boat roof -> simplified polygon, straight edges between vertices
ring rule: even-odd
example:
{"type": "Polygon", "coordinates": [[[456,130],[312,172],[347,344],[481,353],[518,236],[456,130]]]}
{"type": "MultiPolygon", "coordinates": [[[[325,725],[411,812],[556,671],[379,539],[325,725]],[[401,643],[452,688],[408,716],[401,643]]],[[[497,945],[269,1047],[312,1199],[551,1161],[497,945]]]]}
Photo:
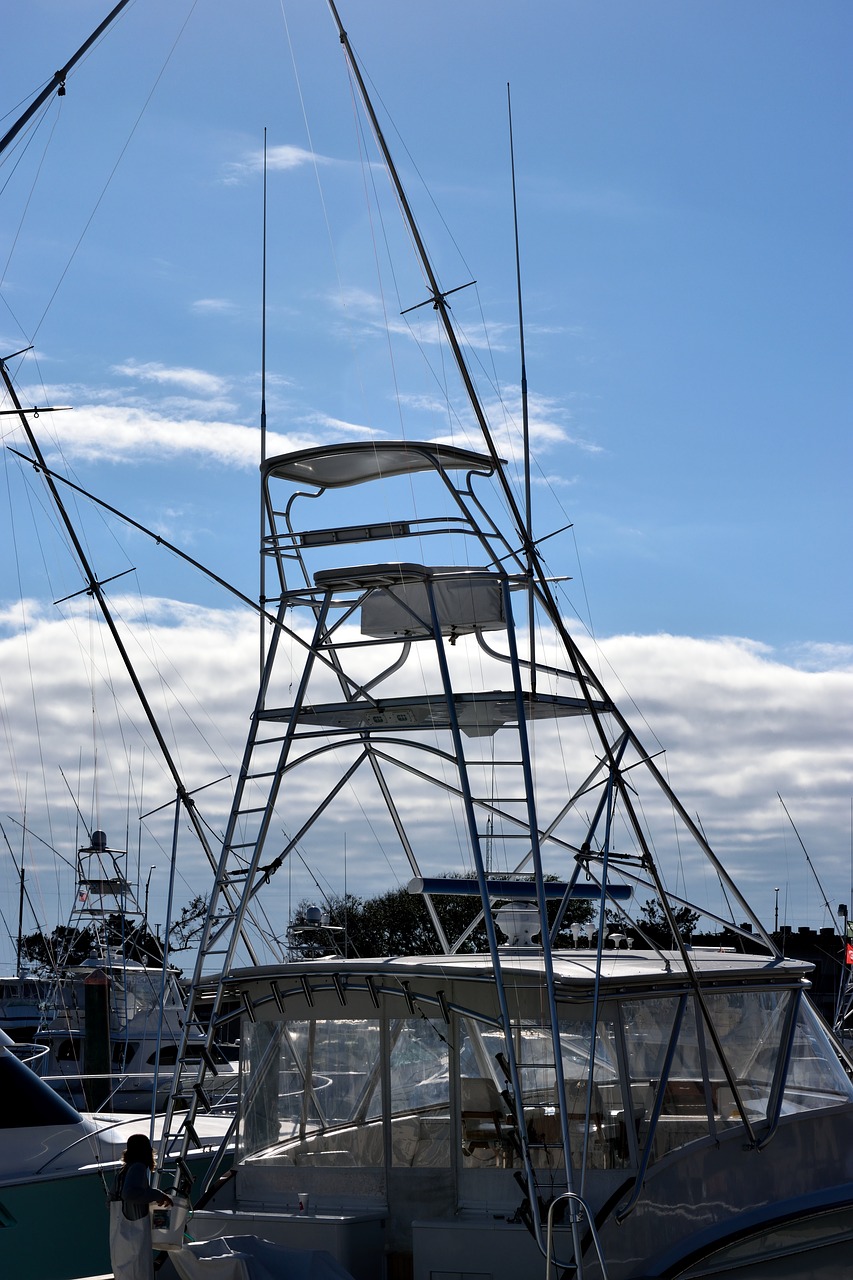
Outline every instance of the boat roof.
{"type": "Polygon", "coordinates": [[[462,470],[493,471],[495,462],[487,455],[448,444],[431,442],[387,441],[360,441],[300,450],[266,459],[261,470],[265,479],[276,478],[328,488],[345,487],[373,480],[431,470],[445,471],[462,470]]]}
{"type": "MultiPolygon", "coordinates": [[[[333,956],[234,970],[226,977],[226,985],[236,987],[313,975],[337,974],[340,978],[362,976],[481,981],[494,981],[494,971],[490,956],[482,954],[345,959],[333,956]]],[[[800,983],[814,967],[806,961],[756,954],[736,953],[726,948],[699,947],[689,950],[691,966],[701,979],[714,983],[776,982],[785,985],[800,983]]],[[[680,951],[610,949],[601,956],[600,979],[608,987],[683,985],[688,973],[680,951]]],[[[552,953],[555,987],[590,989],[596,978],[596,954],[594,949],[552,953]]],[[[501,951],[501,969],[505,984],[532,981],[542,984],[545,980],[544,956],[539,948],[507,948],[501,951]]]]}

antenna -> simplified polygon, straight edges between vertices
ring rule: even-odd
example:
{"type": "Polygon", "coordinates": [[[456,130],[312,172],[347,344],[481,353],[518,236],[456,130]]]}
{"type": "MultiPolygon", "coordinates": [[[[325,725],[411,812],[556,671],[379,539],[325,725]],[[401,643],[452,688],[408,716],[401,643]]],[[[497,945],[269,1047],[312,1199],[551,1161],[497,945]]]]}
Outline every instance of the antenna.
{"type": "MultiPolygon", "coordinates": [[[[808,866],[811,871],[821,895],[825,908],[831,919],[833,918],[833,912],[816,869],[794,821],[780,793],[777,791],[777,796],[805,857],[808,866]]],[[[835,929],[839,934],[841,930],[835,929]]]]}
{"type": "MultiPolygon", "coordinates": [[[[25,824],[21,833],[21,849],[20,882],[17,937],[16,956],[16,977],[22,976],[23,936],[23,919],[25,895],[25,846],[26,829],[25,824]]],[[[24,816],[24,825],[26,822],[26,801],[25,799],[24,816]]]]}

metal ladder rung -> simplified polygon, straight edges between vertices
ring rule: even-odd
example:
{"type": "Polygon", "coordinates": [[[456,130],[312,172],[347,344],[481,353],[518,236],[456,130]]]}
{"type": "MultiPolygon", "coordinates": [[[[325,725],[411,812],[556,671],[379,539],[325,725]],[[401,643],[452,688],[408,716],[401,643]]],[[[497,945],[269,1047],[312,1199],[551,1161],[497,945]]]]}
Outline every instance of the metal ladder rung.
{"type": "Polygon", "coordinates": [[[495,768],[504,767],[513,768],[517,770],[522,768],[524,762],[520,760],[494,760],[487,758],[473,757],[469,755],[464,760],[469,771],[478,769],[490,772],[495,768]]]}
{"type": "Polygon", "coordinates": [[[472,796],[472,800],[476,803],[491,805],[504,804],[527,804],[527,796],[472,796]]]}
{"type": "Polygon", "coordinates": [[[531,837],[530,832],[512,833],[507,833],[492,830],[490,831],[478,831],[479,839],[486,840],[498,841],[511,840],[524,840],[530,843],[531,837]]]}

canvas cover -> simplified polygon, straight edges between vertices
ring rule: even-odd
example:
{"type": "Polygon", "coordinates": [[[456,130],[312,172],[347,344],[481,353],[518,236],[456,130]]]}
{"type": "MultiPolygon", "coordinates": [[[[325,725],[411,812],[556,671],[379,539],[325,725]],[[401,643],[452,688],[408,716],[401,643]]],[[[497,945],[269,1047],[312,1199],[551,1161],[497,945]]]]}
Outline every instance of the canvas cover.
{"type": "Polygon", "coordinates": [[[352,1280],[351,1275],[325,1250],[299,1250],[248,1236],[228,1236],[187,1245],[180,1252],[173,1252],[168,1256],[175,1272],[168,1271],[168,1264],[159,1272],[160,1278],[174,1276],[182,1280],[352,1280]]]}

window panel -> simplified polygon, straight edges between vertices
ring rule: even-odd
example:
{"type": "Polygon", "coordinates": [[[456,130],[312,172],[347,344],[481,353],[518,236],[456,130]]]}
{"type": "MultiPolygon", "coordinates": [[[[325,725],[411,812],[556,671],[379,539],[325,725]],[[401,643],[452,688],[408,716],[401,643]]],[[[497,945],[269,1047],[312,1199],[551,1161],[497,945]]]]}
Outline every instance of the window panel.
{"type": "Polygon", "coordinates": [[[449,1055],[447,1039],[436,1026],[425,1018],[395,1020],[390,1027],[391,1156],[394,1167],[450,1167],[449,1055]]]}

